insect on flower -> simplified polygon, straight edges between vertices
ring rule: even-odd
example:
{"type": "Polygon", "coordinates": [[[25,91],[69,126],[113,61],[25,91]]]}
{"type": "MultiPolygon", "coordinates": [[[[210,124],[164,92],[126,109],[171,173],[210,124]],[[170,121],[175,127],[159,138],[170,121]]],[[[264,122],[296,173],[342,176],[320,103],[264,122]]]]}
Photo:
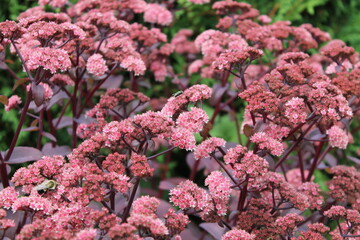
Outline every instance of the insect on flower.
{"type": "Polygon", "coordinates": [[[184,91],[179,91],[175,93],[171,96],[176,97],[182,94],[183,92],[184,91]]]}
{"type": "Polygon", "coordinates": [[[49,180],[47,179],[45,180],[40,184],[36,186],[35,185],[35,189],[39,192],[39,191],[46,192],[48,190],[53,190],[57,187],[58,183],[56,181],[52,180],[49,180]]]}

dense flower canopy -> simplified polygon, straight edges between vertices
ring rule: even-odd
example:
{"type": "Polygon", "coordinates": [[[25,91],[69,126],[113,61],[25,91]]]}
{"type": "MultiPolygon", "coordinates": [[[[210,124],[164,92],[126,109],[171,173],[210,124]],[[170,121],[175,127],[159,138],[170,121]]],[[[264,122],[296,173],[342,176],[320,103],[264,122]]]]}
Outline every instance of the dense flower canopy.
{"type": "Polygon", "coordinates": [[[19,123],[7,150],[0,153],[0,171],[3,188],[0,192],[0,234],[10,239],[155,239],[159,240],[202,239],[244,240],[263,239],[325,239],[330,236],[334,239],[350,239],[360,236],[360,173],[356,167],[360,160],[348,154],[354,152],[354,139],[359,128],[360,59],[356,51],[341,40],[331,39],[329,34],[309,24],[294,26],[288,21],[274,21],[247,3],[231,1],[188,0],[188,6],[208,4],[218,21],[216,27],[198,33],[190,29],[172,29],[181,14],[175,1],[115,0],[80,0],[73,4],[66,0],[39,0],[39,6],[31,8],[20,14],[15,22],[7,20],[0,24],[1,69],[8,71],[15,80],[12,97],[0,96],[6,112],[19,110],[19,123]],[[32,146],[18,146],[20,131],[36,132],[32,146]],[[238,138],[229,140],[229,134],[238,138]]]}

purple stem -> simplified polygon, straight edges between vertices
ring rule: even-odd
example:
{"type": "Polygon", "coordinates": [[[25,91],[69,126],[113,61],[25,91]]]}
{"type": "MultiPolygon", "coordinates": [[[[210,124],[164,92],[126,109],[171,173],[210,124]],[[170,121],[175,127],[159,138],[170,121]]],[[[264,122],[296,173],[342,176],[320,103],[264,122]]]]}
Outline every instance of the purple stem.
{"type": "Polygon", "coordinates": [[[130,198],[128,202],[128,204],[125,210],[124,211],[122,218],[122,223],[126,222],[127,218],[128,218],[131,207],[135,197],[136,192],[140,182],[140,179],[136,179],[136,181],[132,190],[130,198]]]}

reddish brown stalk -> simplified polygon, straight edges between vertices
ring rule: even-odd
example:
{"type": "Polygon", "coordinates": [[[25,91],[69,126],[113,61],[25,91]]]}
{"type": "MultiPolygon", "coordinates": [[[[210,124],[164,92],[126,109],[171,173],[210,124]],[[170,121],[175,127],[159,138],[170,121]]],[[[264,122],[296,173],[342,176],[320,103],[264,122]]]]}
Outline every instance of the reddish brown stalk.
{"type": "Polygon", "coordinates": [[[15,133],[9,148],[4,159],[5,162],[9,160],[15,147],[17,141],[21,131],[21,129],[25,121],[26,115],[28,109],[32,98],[32,94],[31,89],[28,93],[28,95],[23,109],[22,110],[18,126],[15,133]]]}
{"type": "Polygon", "coordinates": [[[79,111],[78,112],[78,113],[74,116],[79,117],[84,110],[88,103],[95,93],[107,79],[108,79],[118,66],[117,62],[110,71],[107,76],[100,80],[100,81],[90,92],[86,97],[86,98],[83,105],[81,106],[79,111]]]}
{"type": "MultiPolygon", "coordinates": [[[[46,112],[49,125],[51,135],[52,134],[55,138],[56,136],[56,130],[53,124],[53,120],[52,115],[50,110],[47,110],[46,112]]],[[[56,142],[52,141],[51,140],[52,147],[55,147],[56,146],[56,142]]]]}
{"type": "Polygon", "coordinates": [[[248,176],[247,178],[242,189],[240,193],[239,199],[238,206],[237,208],[240,212],[244,210],[244,207],[247,194],[248,176]]]}
{"type": "Polygon", "coordinates": [[[315,120],[314,122],[309,125],[307,129],[303,132],[301,136],[299,136],[299,137],[291,147],[287,149],[283,155],[276,164],[275,167],[275,169],[279,167],[282,162],[286,160],[289,155],[297,146],[303,139],[306,135],[312,128],[317,122],[319,120],[315,120]]]}
{"type": "Polygon", "coordinates": [[[300,149],[298,152],[299,165],[301,176],[302,183],[303,182],[305,182],[304,165],[304,164],[303,160],[304,162],[301,151],[300,149]]]}
{"type": "Polygon", "coordinates": [[[71,102],[70,98],[63,108],[57,121],[54,126],[55,128],[55,130],[58,126],[61,120],[64,115],[67,108],[70,104],[71,102]]]}
{"type": "Polygon", "coordinates": [[[136,179],[136,180],[131,193],[130,198],[122,216],[122,223],[126,222],[127,218],[128,218],[131,207],[135,197],[136,192],[138,188],[140,181],[140,179],[136,179]]]}
{"type": "Polygon", "coordinates": [[[194,181],[194,180],[196,176],[197,170],[199,166],[200,162],[200,160],[195,160],[195,162],[193,166],[192,165],[191,173],[189,177],[189,180],[194,181]]]}
{"type": "Polygon", "coordinates": [[[313,163],[309,171],[308,177],[307,177],[306,181],[311,181],[311,179],[317,167],[324,158],[327,153],[328,153],[331,148],[331,147],[329,144],[321,154],[322,145],[323,147],[324,142],[320,142],[322,143],[318,146],[321,146],[321,148],[319,148],[319,152],[314,159],[313,163]]]}
{"type": "Polygon", "coordinates": [[[41,150],[41,144],[43,129],[44,121],[44,117],[45,105],[41,106],[43,107],[40,112],[39,122],[39,126],[37,142],[37,149],[41,150]]]}
{"type": "Polygon", "coordinates": [[[235,185],[239,184],[238,183],[232,175],[228,170],[224,164],[218,159],[217,158],[214,154],[210,154],[210,156],[216,160],[216,161],[220,166],[226,173],[231,180],[232,180],[235,185]]]}
{"type": "Polygon", "coordinates": [[[7,172],[6,163],[5,164],[4,160],[1,152],[0,154],[0,158],[1,162],[0,167],[1,179],[3,186],[3,188],[5,188],[9,186],[9,184],[10,186],[7,172]]]}
{"type": "Polygon", "coordinates": [[[13,39],[11,39],[11,42],[15,50],[18,55],[25,70],[29,78],[32,82],[34,82],[34,78],[32,77],[31,73],[28,68],[26,63],[20,51],[17,46],[17,45],[13,39]]]}
{"type": "MultiPolygon", "coordinates": [[[[161,176],[161,181],[164,181],[166,178],[169,168],[169,163],[171,162],[172,152],[170,151],[168,151],[164,154],[166,154],[165,159],[165,161],[163,165],[162,163],[161,176]]],[[[161,200],[163,194],[163,190],[159,188],[158,195],[158,196],[161,200]]]]}

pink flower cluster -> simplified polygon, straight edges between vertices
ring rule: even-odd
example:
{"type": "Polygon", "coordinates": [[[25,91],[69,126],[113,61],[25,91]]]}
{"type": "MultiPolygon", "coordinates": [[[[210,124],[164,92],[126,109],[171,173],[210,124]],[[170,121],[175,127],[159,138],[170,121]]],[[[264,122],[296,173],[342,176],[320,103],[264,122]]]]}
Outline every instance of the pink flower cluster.
{"type": "Polygon", "coordinates": [[[171,24],[173,20],[172,13],[162,6],[158,4],[148,4],[146,9],[144,13],[144,18],[145,22],[154,23],[166,26],[171,24]]]}
{"type": "Polygon", "coordinates": [[[306,122],[306,119],[308,115],[305,108],[305,104],[303,99],[296,97],[295,97],[285,103],[285,115],[292,123],[297,124],[306,122]]]}
{"type": "Polygon", "coordinates": [[[252,240],[256,239],[254,234],[250,234],[247,232],[243,230],[239,229],[233,229],[227,232],[227,233],[223,235],[222,240],[252,240]]]}
{"type": "Polygon", "coordinates": [[[213,67],[219,70],[231,70],[234,65],[239,65],[239,66],[243,65],[248,58],[250,62],[259,58],[263,55],[262,51],[251,47],[246,47],[242,49],[235,49],[227,50],[223,51],[217,59],[213,63],[213,67]]]}
{"type": "Polygon", "coordinates": [[[154,236],[165,236],[169,234],[168,230],[164,223],[158,218],[155,213],[159,203],[157,199],[153,197],[144,196],[134,201],[132,211],[130,216],[128,219],[128,223],[137,227],[141,227],[146,229],[151,232],[154,236]]]}
{"type": "Polygon", "coordinates": [[[329,139],[329,144],[333,147],[337,147],[345,150],[349,142],[349,138],[347,133],[342,129],[339,127],[335,125],[328,129],[327,132],[329,139]]]}
{"type": "Polygon", "coordinates": [[[176,113],[180,111],[191,102],[195,102],[203,100],[208,99],[211,97],[212,93],[212,89],[205,85],[193,85],[193,86],[188,89],[187,89],[182,93],[180,95],[169,98],[167,102],[161,111],[164,114],[168,116],[172,116],[176,113]]]}
{"type": "Polygon", "coordinates": [[[133,56],[128,56],[121,62],[121,66],[129,71],[133,71],[135,75],[143,75],[146,69],[146,67],[143,61],[139,58],[137,58],[133,56]]]}
{"type": "Polygon", "coordinates": [[[278,140],[274,139],[266,134],[265,132],[257,132],[259,133],[255,133],[251,138],[251,141],[258,145],[260,149],[266,149],[270,151],[273,155],[279,156],[283,153],[284,149],[284,145],[280,142],[278,140]]]}
{"type": "Polygon", "coordinates": [[[170,142],[173,146],[178,147],[182,149],[190,150],[194,150],[196,147],[196,140],[194,135],[193,132],[186,128],[182,127],[175,127],[177,128],[173,128],[172,133],[169,140],[170,140],[170,142]]]}
{"type": "Polygon", "coordinates": [[[201,132],[203,128],[203,127],[209,120],[208,116],[205,111],[200,108],[194,107],[189,110],[191,111],[181,113],[177,119],[176,120],[177,127],[181,127],[186,129],[193,133],[196,132],[201,132]]]}
{"type": "Polygon", "coordinates": [[[35,70],[41,67],[46,70],[48,70],[52,73],[55,73],[60,70],[61,71],[66,71],[70,69],[71,67],[71,62],[68,54],[65,50],[61,49],[43,48],[38,48],[36,49],[38,50],[29,52],[29,57],[26,63],[30,71],[31,70],[35,70]]]}
{"type": "Polygon", "coordinates": [[[200,160],[198,159],[209,157],[209,155],[216,151],[217,147],[224,147],[226,142],[222,139],[220,138],[212,137],[208,139],[199,144],[194,151],[194,155],[196,160],[200,160]]]}
{"type": "Polygon", "coordinates": [[[131,157],[131,164],[130,168],[134,176],[141,178],[145,177],[149,177],[153,175],[153,173],[154,169],[149,166],[146,156],[142,155],[139,155],[135,153],[133,153],[131,157]]]}
{"type": "Polygon", "coordinates": [[[8,102],[5,106],[5,111],[9,111],[15,108],[20,104],[22,103],[22,101],[20,97],[16,95],[11,96],[8,100],[8,102]]]}
{"type": "Polygon", "coordinates": [[[63,6],[68,3],[68,0],[39,0],[39,5],[47,5],[47,4],[55,8],[58,8],[63,6]]]}
{"type": "Polygon", "coordinates": [[[203,189],[199,188],[196,184],[189,180],[180,183],[177,187],[170,190],[170,196],[171,194],[170,200],[174,205],[179,207],[181,209],[188,209],[193,208],[196,210],[202,210],[206,207],[207,207],[211,198],[210,197],[208,193],[203,189]]]}
{"type": "Polygon", "coordinates": [[[229,179],[225,178],[220,171],[214,171],[206,178],[205,182],[205,186],[209,187],[210,196],[211,196],[214,202],[216,210],[218,215],[222,216],[226,215],[228,208],[228,201],[229,203],[231,189],[230,188],[230,183],[229,179]]]}
{"type": "Polygon", "coordinates": [[[90,73],[96,76],[100,76],[104,75],[105,72],[108,71],[108,66],[107,68],[106,62],[101,54],[95,54],[91,56],[90,56],[87,62],[86,67],[89,73],[90,73]]]}

